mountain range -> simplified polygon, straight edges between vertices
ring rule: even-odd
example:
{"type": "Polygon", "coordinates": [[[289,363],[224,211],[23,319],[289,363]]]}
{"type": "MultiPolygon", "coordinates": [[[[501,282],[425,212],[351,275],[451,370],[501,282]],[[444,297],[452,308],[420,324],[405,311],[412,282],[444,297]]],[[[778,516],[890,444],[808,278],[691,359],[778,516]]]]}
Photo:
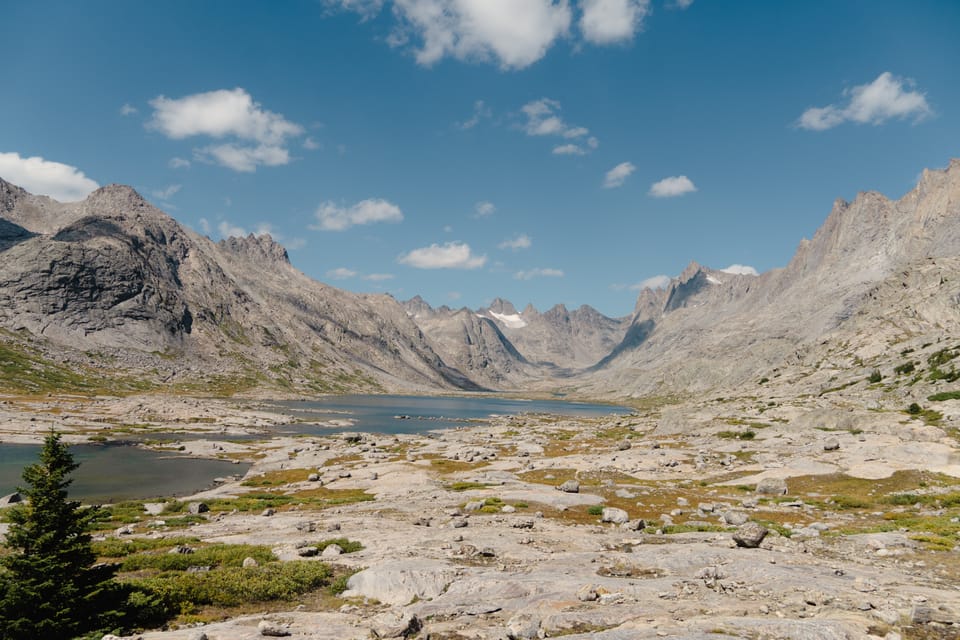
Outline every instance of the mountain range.
{"type": "Polygon", "coordinates": [[[355,294],[313,280],[291,266],[286,250],[267,235],[214,241],[188,229],[123,185],[101,187],[80,203],[63,203],[31,194],[0,179],[0,353],[5,363],[3,384],[13,391],[39,391],[54,383],[79,390],[103,387],[179,388],[218,393],[499,390],[560,391],[605,399],[787,384],[821,390],[834,383],[895,366],[904,350],[932,351],[960,327],[960,163],[955,159],[945,170],[925,170],[915,188],[895,202],[875,192],[860,193],[851,203],[839,200],[812,239],[803,240],[788,265],[756,276],[714,270],[693,262],[664,288],[642,290],[630,317],[608,318],[587,305],[571,311],[560,304],[544,312],[497,299],[481,310],[433,308],[419,297],[400,303],[388,295],[355,294]]]}

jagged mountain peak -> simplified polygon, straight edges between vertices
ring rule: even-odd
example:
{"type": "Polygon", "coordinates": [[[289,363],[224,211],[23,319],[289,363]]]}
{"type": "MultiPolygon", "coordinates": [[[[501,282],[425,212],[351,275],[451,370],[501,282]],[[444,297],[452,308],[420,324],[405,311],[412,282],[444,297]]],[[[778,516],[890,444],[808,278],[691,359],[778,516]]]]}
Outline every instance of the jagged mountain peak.
{"type": "Polygon", "coordinates": [[[238,237],[232,236],[222,240],[217,244],[222,248],[236,254],[241,255],[259,262],[275,263],[289,265],[289,257],[285,248],[273,239],[270,234],[256,235],[252,233],[245,237],[238,237]]]}
{"type": "Polygon", "coordinates": [[[514,315],[518,313],[515,307],[510,301],[504,300],[498,297],[493,300],[488,307],[489,310],[495,313],[503,315],[514,315]]]}

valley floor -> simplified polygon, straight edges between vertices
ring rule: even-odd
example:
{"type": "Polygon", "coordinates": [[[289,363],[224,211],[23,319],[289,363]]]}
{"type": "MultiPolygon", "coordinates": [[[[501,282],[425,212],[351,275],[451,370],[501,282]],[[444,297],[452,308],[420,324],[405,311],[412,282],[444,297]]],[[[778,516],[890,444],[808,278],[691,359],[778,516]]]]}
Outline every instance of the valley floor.
{"type": "MultiPolygon", "coordinates": [[[[290,421],[258,403],[146,396],[122,399],[8,398],[0,408],[0,440],[35,440],[54,425],[76,440],[135,431],[183,429],[224,435],[222,439],[192,439],[185,433],[177,446],[192,455],[248,460],[254,464],[245,477],[182,500],[135,504],[100,541],[145,539],[157,549],[189,535],[197,548],[217,543],[267,545],[279,561],[327,562],[349,577],[342,594],[310,593],[293,599],[228,608],[199,607],[167,630],[142,633],[146,640],[245,639],[276,633],[307,639],[390,637],[481,639],[557,637],[615,640],[631,638],[960,638],[960,460],[953,431],[893,412],[854,412],[816,400],[760,410],[751,399],[688,405],[647,402],[630,415],[574,419],[541,414],[494,418],[484,424],[417,435],[338,434],[231,442],[231,435],[290,421]],[[341,539],[342,553],[322,548],[332,539],[341,539]],[[181,517],[201,501],[209,511],[181,517]]],[[[955,401],[943,408],[949,422],[955,401]]]]}

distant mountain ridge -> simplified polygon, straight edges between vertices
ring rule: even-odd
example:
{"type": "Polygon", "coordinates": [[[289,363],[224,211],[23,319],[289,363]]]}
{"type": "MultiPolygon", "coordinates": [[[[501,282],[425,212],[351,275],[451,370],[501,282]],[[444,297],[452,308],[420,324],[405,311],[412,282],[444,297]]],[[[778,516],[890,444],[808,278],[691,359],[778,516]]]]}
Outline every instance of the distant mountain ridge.
{"type": "Polygon", "coordinates": [[[297,393],[352,391],[549,390],[606,398],[789,384],[815,392],[887,367],[897,358],[893,344],[921,352],[960,332],[960,159],[944,170],[926,170],[915,188],[895,202],[875,192],[861,193],[850,203],[839,199],[811,240],[802,240],[788,266],[758,275],[726,273],[693,262],[664,288],[641,290],[630,317],[609,319],[587,305],[571,311],[559,304],[542,313],[530,305],[519,312],[511,302],[497,298],[481,310],[433,308],[418,296],[400,304],[390,296],[353,294],[310,279],[291,265],[285,249],[268,236],[231,237],[216,243],[185,228],[128,187],[112,185],[97,190],[81,203],[60,203],[0,181],[0,348],[42,348],[46,358],[140,376],[156,384],[195,382],[199,388],[225,378],[240,382],[225,388],[255,390],[260,387],[297,393]]]}

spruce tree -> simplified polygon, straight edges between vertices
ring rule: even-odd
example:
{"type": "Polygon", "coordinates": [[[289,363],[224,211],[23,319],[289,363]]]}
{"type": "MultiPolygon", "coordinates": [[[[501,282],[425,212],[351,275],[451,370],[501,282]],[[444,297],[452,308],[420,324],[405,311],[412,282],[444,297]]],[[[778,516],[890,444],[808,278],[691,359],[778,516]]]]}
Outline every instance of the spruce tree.
{"type": "Polygon", "coordinates": [[[90,524],[98,515],[97,507],[83,508],[79,502],[68,499],[69,476],[78,466],[59,434],[51,431],[44,442],[39,463],[28,466],[21,475],[27,486],[18,489],[26,501],[8,509],[9,528],[6,538],[7,554],[0,558],[0,639],[64,640],[92,631],[111,628],[116,619],[115,604],[119,591],[113,577],[115,570],[112,566],[94,564],[96,559],[91,547],[90,524]]]}

